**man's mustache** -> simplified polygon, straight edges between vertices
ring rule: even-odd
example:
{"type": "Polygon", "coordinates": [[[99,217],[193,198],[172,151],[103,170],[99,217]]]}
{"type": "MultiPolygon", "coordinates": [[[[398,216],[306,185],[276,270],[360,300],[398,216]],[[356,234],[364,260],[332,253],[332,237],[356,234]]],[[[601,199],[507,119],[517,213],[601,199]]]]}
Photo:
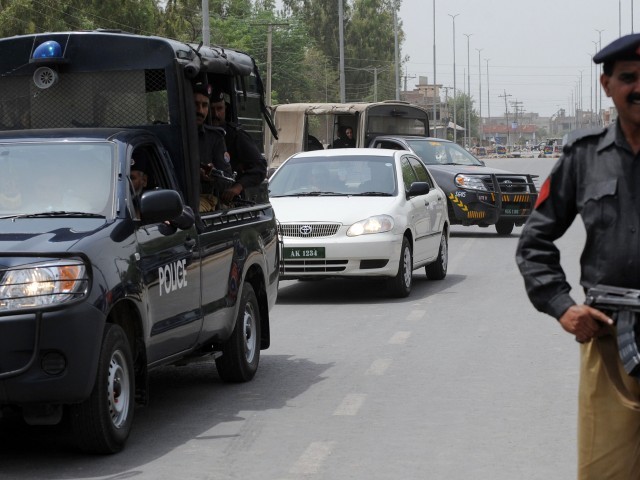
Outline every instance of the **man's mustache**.
{"type": "Polygon", "coordinates": [[[630,93],[627,97],[627,102],[630,103],[640,102],[640,93],[634,92],[632,93],[630,93]]]}

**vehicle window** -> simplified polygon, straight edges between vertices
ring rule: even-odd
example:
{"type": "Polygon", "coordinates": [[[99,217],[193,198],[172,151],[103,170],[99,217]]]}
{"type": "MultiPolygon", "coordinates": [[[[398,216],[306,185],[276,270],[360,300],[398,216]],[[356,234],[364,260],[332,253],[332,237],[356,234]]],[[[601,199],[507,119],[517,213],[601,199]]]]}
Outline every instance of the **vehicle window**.
{"type": "Polygon", "coordinates": [[[409,190],[412,183],[418,181],[418,178],[411,165],[408,157],[404,156],[401,160],[401,167],[404,185],[407,192],[409,190]]]}
{"type": "Polygon", "coordinates": [[[396,194],[396,177],[392,159],[388,157],[373,158],[358,156],[335,157],[293,158],[287,161],[269,180],[269,196],[281,196],[313,194],[325,194],[348,195],[372,192],[388,195],[396,194]]]}
{"type": "Polygon", "coordinates": [[[417,159],[412,157],[408,157],[410,163],[413,168],[416,175],[418,181],[424,182],[428,183],[431,188],[435,187],[432,179],[425,166],[417,159]]]}
{"type": "Polygon", "coordinates": [[[447,153],[444,142],[434,141],[414,141],[410,140],[408,142],[411,148],[420,158],[426,165],[430,165],[445,164],[450,162],[447,153]]]}
{"type": "Polygon", "coordinates": [[[113,144],[106,142],[93,142],[35,143],[18,145],[0,145],[0,214],[27,214],[57,211],[78,212],[103,215],[109,217],[113,215],[113,193],[115,182],[115,150],[113,144]]]}
{"type": "Polygon", "coordinates": [[[449,156],[449,162],[456,165],[481,165],[481,162],[466,150],[458,145],[454,143],[447,143],[447,152],[449,156]]]}

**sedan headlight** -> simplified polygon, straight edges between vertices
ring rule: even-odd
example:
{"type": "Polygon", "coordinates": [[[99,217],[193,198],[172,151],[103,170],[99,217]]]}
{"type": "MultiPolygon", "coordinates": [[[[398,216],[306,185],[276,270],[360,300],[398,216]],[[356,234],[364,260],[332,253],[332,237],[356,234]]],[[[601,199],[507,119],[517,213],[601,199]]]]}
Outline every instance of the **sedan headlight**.
{"type": "Polygon", "coordinates": [[[394,221],[392,217],[387,215],[379,215],[377,216],[373,216],[353,224],[347,231],[347,236],[356,236],[368,234],[381,233],[392,230],[394,226],[394,221]]]}
{"type": "Polygon", "coordinates": [[[85,265],[80,259],[60,259],[7,270],[2,276],[0,282],[0,311],[23,310],[41,307],[58,305],[80,297],[87,292],[89,282],[85,265]]]}
{"type": "Polygon", "coordinates": [[[480,176],[459,174],[455,177],[454,182],[458,187],[462,188],[479,190],[488,191],[488,190],[481,177],[480,176]]]}

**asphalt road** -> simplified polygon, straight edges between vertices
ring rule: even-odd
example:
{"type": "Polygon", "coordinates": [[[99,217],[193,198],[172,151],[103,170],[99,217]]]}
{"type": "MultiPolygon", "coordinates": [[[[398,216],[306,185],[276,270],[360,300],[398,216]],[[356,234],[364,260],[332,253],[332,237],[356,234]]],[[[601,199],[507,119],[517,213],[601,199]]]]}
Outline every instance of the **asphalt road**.
{"type": "MultiPolygon", "coordinates": [[[[17,418],[0,419],[0,479],[100,479],[393,480],[397,479],[472,480],[564,480],[575,477],[575,454],[578,348],[572,337],[564,333],[554,320],[535,311],[529,303],[513,258],[520,228],[508,237],[497,237],[494,228],[454,227],[450,242],[449,275],[442,281],[428,281],[423,270],[415,272],[414,290],[408,299],[389,299],[378,281],[352,281],[282,282],[277,305],[272,312],[272,347],[264,352],[256,379],[247,384],[231,385],[221,383],[212,363],[163,368],[152,373],[150,406],[137,409],[133,431],[125,450],[114,456],[87,456],[74,451],[63,427],[27,427],[17,418]]],[[[573,285],[577,285],[579,256],[584,238],[582,227],[576,224],[560,241],[563,263],[573,285]]],[[[556,159],[487,159],[487,165],[546,176],[556,159]]]]}

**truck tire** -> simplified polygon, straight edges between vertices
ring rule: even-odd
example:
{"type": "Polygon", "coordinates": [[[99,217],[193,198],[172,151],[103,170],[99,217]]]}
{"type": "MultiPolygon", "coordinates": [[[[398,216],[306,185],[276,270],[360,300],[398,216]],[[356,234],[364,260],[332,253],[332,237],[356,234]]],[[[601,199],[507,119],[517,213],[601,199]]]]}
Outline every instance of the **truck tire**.
{"type": "Polygon", "coordinates": [[[425,273],[430,280],[441,280],[446,277],[448,265],[448,246],[446,233],[442,232],[438,255],[436,261],[425,266],[425,273]]]}
{"type": "Polygon", "coordinates": [[[406,297],[410,294],[412,285],[412,279],[413,263],[411,246],[407,237],[404,237],[402,242],[401,253],[397,275],[387,281],[387,287],[389,292],[393,297],[400,298],[406,297]]]}
{"type": "Polygon", "coordinates": [[[234,329],[229,339],[224,343],[221,356],[216,359],[216,367],[219,375],[225,382],[246,382],[253,378],[258,368],[260,353],[260,329],[261,321],[259,307],[256,295],[250,282],[243,285],[240,306],[234,329]]]}
{"type": "Polygon", "coordinates": [[[95,384],[89,398],[82,403],[70,406],[70,422],[75,441],[81,450],[94,453],[107,454],[116,453],[122,449],[130,433],[134,414],[135,390],[135,380],[132,355],[129,342],[122,328],[114,324],[105,324],[95,384]]]}
{"type": "Polygon", "coordinates": [[[495,226],[497,233],[501,236],[505,236],[510,235],[513,230],[514,226],[514,222],[511,220],[499,219],[495,226]]]}

